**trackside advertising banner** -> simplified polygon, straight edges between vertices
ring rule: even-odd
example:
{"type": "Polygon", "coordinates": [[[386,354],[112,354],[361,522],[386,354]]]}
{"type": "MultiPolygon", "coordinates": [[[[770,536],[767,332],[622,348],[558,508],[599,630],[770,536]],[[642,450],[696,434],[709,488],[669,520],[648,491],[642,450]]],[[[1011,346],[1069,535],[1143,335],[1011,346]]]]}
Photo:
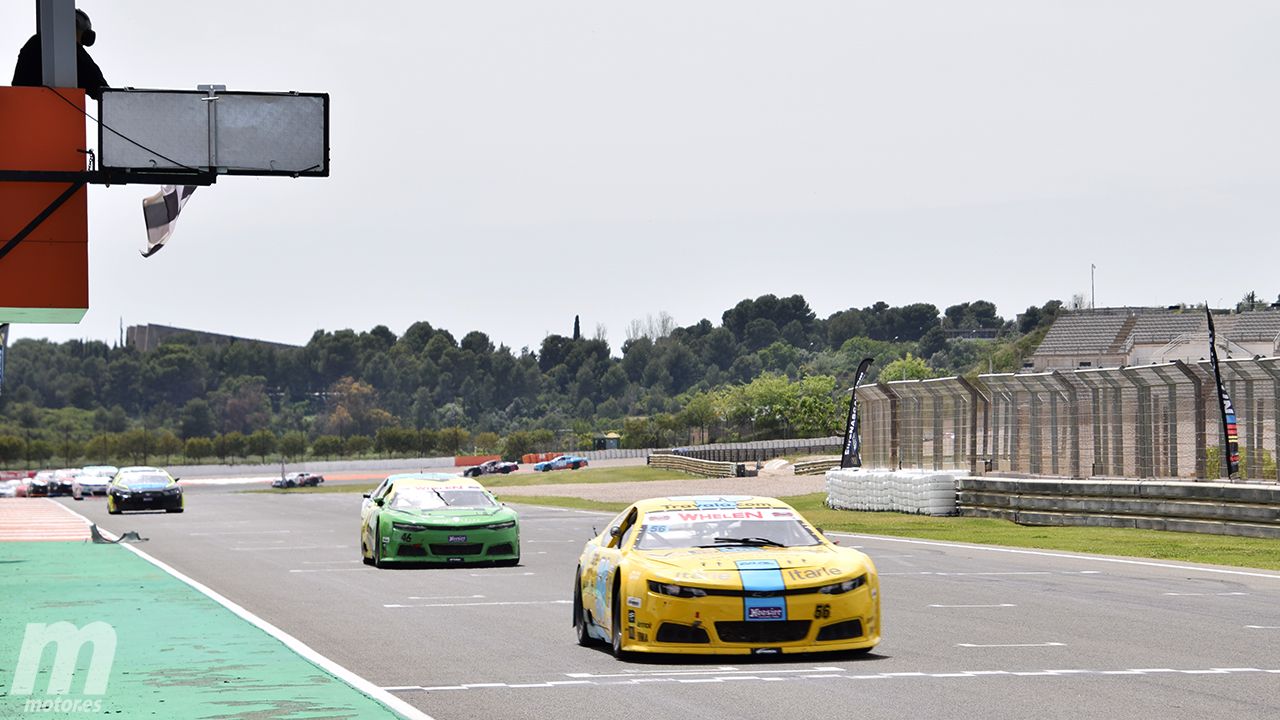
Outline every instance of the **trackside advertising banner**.
{"type": "Polygon", "coordinates": [[[1228,478],[1235,478],[1239,471],[1239,453],[1237,419],[1230,397],[1223,383],[1216,351],[1216,341],[1215,330],[1211,312],[1205,307],[1208,320],[1209,348],[1210,362],[1213,369],[1226,443],[1226,456],[1228,474],[1228,478]]]}
{"type": "Polygon", "coordinates": [[[859,428],[859,417],[857,405],[856,392],[873,360],[872,358],[865,358],[861,362],[856,373],[850,399],[850,403],[840,467],[845,468],[861,467],[859,428]]]}

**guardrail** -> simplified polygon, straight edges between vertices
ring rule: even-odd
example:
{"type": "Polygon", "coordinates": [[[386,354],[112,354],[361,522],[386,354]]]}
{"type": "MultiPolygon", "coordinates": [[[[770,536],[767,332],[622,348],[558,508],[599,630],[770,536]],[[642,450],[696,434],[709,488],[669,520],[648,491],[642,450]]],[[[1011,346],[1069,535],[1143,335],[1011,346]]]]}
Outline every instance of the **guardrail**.
{"type": "Polygon", "coordinates": [[[844,439],[838,435],[824,438],[805,438],[756,441],[736,443],[721,443],[673,448],[670,453],[708,460],[735,462],[760,462],[783,456],[799,456],[816,455],[840,450],[844,439]]]}
{"type": "Polygon", "coordinates": [[[823,475],[826,471],[838,468],[841,460],[839,456],[834,457],[820,458],[796,462],[793,466],[795,475],[823,475]]]}
{"type": "Polygon", "coordinates": [[[1149,529],[1269,538],[1280,538],[1280,488],[1273,485],[1244,485],[1236,483],[1162,482],[1119,480],[1051,480],[962,477],[958,479],[958,507],[962,516],[1002,518],[1026,525],[1084,525],[1149,529]]]}
{"type": "Polygon", "coordinates": [[[675,470],[704,477],[715,478],[740,477],[746,475],[746,468],[742,463],[736,463],[706,460],[673,454],[661,453],[655,453],[648,456],[648,465],[652,467],[675,470]]]}

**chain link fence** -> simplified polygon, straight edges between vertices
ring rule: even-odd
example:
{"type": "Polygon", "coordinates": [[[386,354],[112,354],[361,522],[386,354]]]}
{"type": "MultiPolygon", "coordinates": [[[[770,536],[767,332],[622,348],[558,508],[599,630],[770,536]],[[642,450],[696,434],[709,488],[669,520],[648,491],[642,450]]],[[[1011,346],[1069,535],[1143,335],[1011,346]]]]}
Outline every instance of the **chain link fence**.
{"type": "MultiPolygon", "coordinates": [[[[973,382],[960,377],[882,383],[859,388],[864,465],[873,468],[902,468],[1049,477],[1203,480],[1225,479],[1223,431],[1212,372],[1208,362],[1190,363],[1178,361],[1137,367],[981,375],[973,382]]],[[[1224,360],[1221,364],[1224,382],[1237,411],[1241,460],[1239,480],[1276,482],[1276,458],[1280,456],[1280,358],[1224,360]]]]}

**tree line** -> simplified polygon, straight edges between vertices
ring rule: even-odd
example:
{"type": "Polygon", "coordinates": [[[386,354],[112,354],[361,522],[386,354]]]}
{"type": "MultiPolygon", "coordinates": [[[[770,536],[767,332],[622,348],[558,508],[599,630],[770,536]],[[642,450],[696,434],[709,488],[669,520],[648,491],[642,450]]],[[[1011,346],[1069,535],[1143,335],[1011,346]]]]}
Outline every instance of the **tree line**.
{"type": "Polygon", "coordinates": [[[892,379],[1017,368],[1062,305],[1055,300],[1006,321],[990,302],[979,300],[940,309],[924,302],[897,307],[880,302],[818,318],[802,296],[764,296],[740,301],[719,318],[679,327],[667,314],[632,323],[616,355],[602,331],[584,338],[575,317],[571,335],[549,334],[536,349],[513,350],[477,330],[461,336],[419,321],[398,336],[383,325],[364,332],[317,330],[304,347],[289,348],[244,341],[210,345],[182,335],[150,352],[93,341],[18,340],[10,347],[0,402],[0,463],[146,458],[229,459],[491,452],[576,449],[598,431],[622,431],[625,444],[637,447],[829,434],[841,426],[842,395],[862,357],[875,357],[871,380],[880,372],[892,379]]]}

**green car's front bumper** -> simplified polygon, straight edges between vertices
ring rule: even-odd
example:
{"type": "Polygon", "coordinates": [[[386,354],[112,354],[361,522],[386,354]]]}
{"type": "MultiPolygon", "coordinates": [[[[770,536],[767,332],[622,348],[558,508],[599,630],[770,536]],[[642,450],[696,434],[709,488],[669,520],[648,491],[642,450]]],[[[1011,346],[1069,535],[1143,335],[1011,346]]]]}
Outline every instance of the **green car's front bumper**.
{"type": "Polygon", "coordinates": [[[382,519],[380,523],[379,541],[381,545],[380,560],[386,562],[456,564],[461,563],[518,562],[520,555],[518,522],[495,523],[509,527],[464,526],[444,528],[438,525],[429,526],[382,519]]]}

